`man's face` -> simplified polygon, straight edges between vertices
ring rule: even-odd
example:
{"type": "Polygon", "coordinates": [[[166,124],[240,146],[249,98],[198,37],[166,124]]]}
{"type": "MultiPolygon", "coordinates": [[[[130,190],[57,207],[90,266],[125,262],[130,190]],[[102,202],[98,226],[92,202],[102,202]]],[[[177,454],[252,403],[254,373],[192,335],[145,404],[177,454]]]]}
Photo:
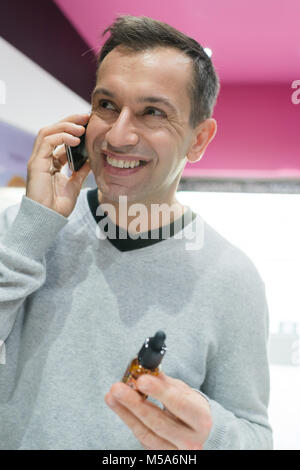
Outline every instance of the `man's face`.
{"type": "Polygon", "coordinates": [[[92,101],[92,111],[86,134],[86,143],[91,167],[98,187],[102,194],[102,202],[118,202],[119,195],[126,195],[130,203],[173,203],[178,182],[186,162],[185,156],[194,136],[188,122],[190,113],[190,100],[187,94],[187,85],[191,77],[191,66],[190,59],[174,49],[159,48],[134,55],[122,48],[115,48],[105,58],[100,67],[92,101]],[[102,152],[106,150],[115,154],[126,161],[129,157],[144,158],[148,163],[139,166],[137,171],[122,169],[115,170],[107,162],[102,152]],[[164,102],[138,101],[138,97],[155,97],[166,98],[175,109],[171,109],[164,102]],[[111,96],[104,91],[96,92],[99,88],[107,90],[111,96]]]}

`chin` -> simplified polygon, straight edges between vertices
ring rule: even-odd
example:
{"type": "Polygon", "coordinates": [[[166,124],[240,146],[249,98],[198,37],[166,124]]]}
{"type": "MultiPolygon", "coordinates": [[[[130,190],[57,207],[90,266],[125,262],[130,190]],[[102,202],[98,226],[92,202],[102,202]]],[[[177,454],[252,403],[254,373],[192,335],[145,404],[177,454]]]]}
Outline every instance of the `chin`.
{"type": "Polygon", "coordinates": [[[119,196],[127,196],[127,203],[135,203],[140,201],[136,193],[134,193],[126,187],[120,185],[114,184],[107,184],[99,181],[99,179],[96,179],[97,186],[101,194],[103,199],[107,202],[112,201],[110,202],[119,203],[119,196]]]}
{"type": "Polygon", "coordinates": [[[119,197],[122,196],[127,196],[127,199],[129,202],[130,198],[125,190],[120,189],[120,191],[116,190],[114,189],[116,188],[106,188],[104,189],[103,185],[97,184],[98,188],[99,189],[102,196],[101,199],[105,201],[106,202],[119,203],[119,197]]]}

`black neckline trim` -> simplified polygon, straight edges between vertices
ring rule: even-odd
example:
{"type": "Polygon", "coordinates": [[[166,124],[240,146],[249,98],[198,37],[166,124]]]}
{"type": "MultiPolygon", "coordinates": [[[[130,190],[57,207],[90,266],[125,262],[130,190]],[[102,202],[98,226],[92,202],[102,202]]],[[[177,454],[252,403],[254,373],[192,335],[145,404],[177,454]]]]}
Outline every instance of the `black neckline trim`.
{"type": "MultiPolygon", "coordinates": [[[[156,239],[151,237],[151,231],[148,232],[148,238],[143,238],[139,237],[135,239],[131,238],[128,233],[126,238],[119,238],[119,233],[121,229],[125,233],[127,232],[115,224],[116,230],[116,238],[112,239],[107,236],[107,238],[119,251],[130,251],[146,247],[165,240],[162,233],[162,227],[159,227],[156,239]]],[[[90,210],[97,224],[106,216],[103,212],[99,215],[95,215],[99,205],[98,196],[98,187],[87,191],[87,198],[90,210]]],[[[195,219],[196,215],[189,207],[187,211],[175,225],[174,221],[169,225],[170,237],[174,236],[179,230],[181,230],[193,220],[195,219]]]]}

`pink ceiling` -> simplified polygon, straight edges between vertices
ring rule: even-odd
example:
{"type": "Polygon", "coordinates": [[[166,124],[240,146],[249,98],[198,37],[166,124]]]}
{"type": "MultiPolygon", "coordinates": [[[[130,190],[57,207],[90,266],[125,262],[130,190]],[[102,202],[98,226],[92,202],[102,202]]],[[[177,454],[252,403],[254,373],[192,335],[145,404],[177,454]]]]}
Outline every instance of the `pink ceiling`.
{"type": "Polygon", "coordinates": [[[300,0],[111,0],[54,0],[58,6],[88,44],[97,51],[105,39],[101,39],[101,34],[119,14],[129,14],[137,16],[148,16],[167,23],[199,41],[203,47],[209,47],[213,52],[212,59],[222,83],[289,83],[300,78],[300,0]]]}

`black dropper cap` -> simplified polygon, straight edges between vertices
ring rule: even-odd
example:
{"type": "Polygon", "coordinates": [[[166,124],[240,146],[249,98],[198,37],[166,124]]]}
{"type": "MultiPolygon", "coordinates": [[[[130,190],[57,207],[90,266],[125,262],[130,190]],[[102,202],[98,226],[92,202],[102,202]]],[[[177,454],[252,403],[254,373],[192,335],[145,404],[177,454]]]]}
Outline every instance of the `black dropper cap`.
{"type": "Polygon", "coordinates": [[[138,354],[138,360],[142,367],[152,370],[156,369],[159,365],[166,351],[166,347],[164,343],[166,338],[166,334],[162,331],[157,331],[154,337],[147,338],[144,343],[138,354]]]}

